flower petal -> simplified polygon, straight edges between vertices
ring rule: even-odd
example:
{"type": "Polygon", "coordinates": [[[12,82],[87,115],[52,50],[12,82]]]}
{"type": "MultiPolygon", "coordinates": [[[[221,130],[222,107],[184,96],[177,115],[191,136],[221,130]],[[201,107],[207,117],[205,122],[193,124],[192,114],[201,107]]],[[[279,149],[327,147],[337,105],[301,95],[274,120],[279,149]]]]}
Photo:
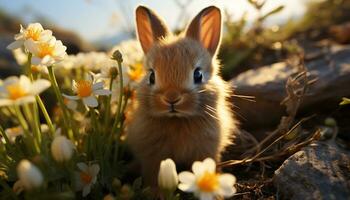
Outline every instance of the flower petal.
{"type": "Polygon", "coordinates": [[[192,165],[192,170],[195,175],[196,176],[200,176],[204,173],[206,169],[203,163],[199,161],[195,161],[192,165]]]}
{"type": "Polygon", "coordinates": [[[14,101],[10,100],[11,99],[6,99],[0,98],[0,107],[4,106],[8,106],[9,105],[14,104],[14,101]]]}
{"type": "Polygon", "coordinates": [[[31,39],[24,41],[24,45],[27,50],[35,55],[38,53],[38,47],[36,43],[31,39]]]}
{"type": "Polygon", "coordinates": [[[35,97],[33,96],[28,96],[20,98],[15,101],[15,104],[20,105],[26,104],[29,103],[35,102],[35,97]]]}
{"type": "Polygon", "coordinates": [[[88,166],[84,163],[80,162],[81,163],[77,163],[77,167],[82,171],[86,172],[88,170],[88,166]]]}
{"type": "Polygon", "coordinates": [[[94,89],[92,90],[98,90],[103,88],[104,84],[103,82],[99,82],[94,84],[93,84],[92,88],[94,89]]]}
{"type": "Polygon", "coordinates": [[[188,183],[186,184],[194,183],[196,178],[195,179],[195,175],[193,173],[186,171],[185,172],[181,172],[178,176],[179,176],[179,181],[183,183],[188,183]]]}
{"type": "Polygon", "coordinates": [[[98,106],[98,102],[96,98],[92,96],[87,97],[83,98],[83,103],[88,106],[91,107],[96,107],[98,106]]]}
{"type": "Polygon", "coordinates": [[[85,197],[90,193],[91,189],[91,184],[84,186],[82,196],[85,197]]]}
{"type": "Polygon", "coordinates": [[[179,189],[185,192],[193,192],[197,189],[196,188],[195,184],[180,183],[178,186],[179,189]]]}
{"type": "Polygon", "coordinates": [[[37,57],[35,57],[33,56],[31,60],[32,64],[35,65],[40,65],[42,63],[42,59],[37,57]]]}
{"type": "Polygon", "coordinates": [[[7,46],[7,49],[12,50],[18,49],[19,48],[23,45],[24,41],[22,40],[17,40],[13,42],[7,46]]]}
{"type": "Polygon", "coordinates": [[[96,176],[97,176],[98,172],[99,174],[100,168],[98,164],[93,164],[90,168],[90,170],[91,174],[89,175],[96,176]]]}
{"type": "Polygon", "coordinates": [[[206,171],[211,172],[215,172],[216,170],[216,165],[215,161],[211,158],[207,158],[203,161],[203,165],[205,166],[206,171]]]}
{"type": "Polygon", "coordinates": [[[199,199],[202,200],[214,200],[215,198],[213,197],[215,197],[213,193],[212,193],[203,192],[199,194],[199,199]]]}
{"type": "Polygon", "coordinates": [[[98,95],[102,95],[102,96],[106,95],[110,95],[112,92],[110,90],[104,89],[99,89],[101,90],[97,90],[93,91],[93,94],[98,95]]]}
{"type": "Polygon", "coordinates": [[[236,179],[233,175],[229,174],[223,174],[219,176],[219,181],[220,187],[218,193],[223,196],[225,197],[229,197],[236,193],[236,188],[234,186],[236,179]]]}
{"type": "Polygon", "coordinates": [[[61,95],[70,100],[78,100],[81,99],[77,96],[71,96],[69,95],[63,94],[61,95]]]}
{"type": "Polygon", "coordinates": [[[48,80],[40,79],[38,80],[36,80],[32,85],[32,94],[36,95],[39,94],[51,86],[51,84],[48,80]]]}

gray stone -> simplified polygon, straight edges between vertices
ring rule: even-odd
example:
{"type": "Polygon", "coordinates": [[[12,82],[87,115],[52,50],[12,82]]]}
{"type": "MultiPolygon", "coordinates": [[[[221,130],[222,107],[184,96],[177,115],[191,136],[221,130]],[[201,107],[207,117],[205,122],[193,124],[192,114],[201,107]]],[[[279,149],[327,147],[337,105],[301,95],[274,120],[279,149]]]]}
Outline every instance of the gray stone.
{"type": "MultiPolygon", "coordinates": [[[[258,128],[270,126],[275,126],[285,114],[285,107],[279,103],[286,97],[285,86],[287,78],[296,73],[297,70],[284,62],[280,62],[272,65],[250,70],[243,73],[232,79],[231,83],[235,89],[235,94],[240,95],[246,95],[255,97],[255,102],[248,101],[241,98],[233,96],[232,101],[236,108],[235,112],[240,116],[242,124],[247,128],[252,127],[258,128]]],[[[343,96],[350,96],[350,46],[331,48],[330,52],[306,63],[307,70],[308,68],[310,80],[315,78],[318,80],[309,87],[308,95],[305,96],[300,107],[300,112],[323,109],[335,109],[343,96]]]]}
{"type": "Polygon", "coordinates": [[[312,144],[309,146],[304,148],[290,157],[281,165],[279,169],[275,171],[274,184],[277,189],[278,195],[284,199],[335,199],[339,200],[344,199],[350,199],[350,153],[340,149],[334,143],[318,142],[312,144]]]}

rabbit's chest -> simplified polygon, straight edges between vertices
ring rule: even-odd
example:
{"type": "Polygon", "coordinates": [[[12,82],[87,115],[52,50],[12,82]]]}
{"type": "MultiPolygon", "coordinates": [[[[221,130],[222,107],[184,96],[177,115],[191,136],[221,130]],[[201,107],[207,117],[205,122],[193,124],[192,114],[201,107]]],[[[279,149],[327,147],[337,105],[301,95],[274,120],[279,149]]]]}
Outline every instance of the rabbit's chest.
{"type": "Polygon", "coordinates": [[[190,124],[176,122],[171,123],[173,124],[165,124],[157,130],[152,130],[153,133],[157,132],[159,134],[155,134],[153,138],[149,138],[151,149],[151,154],[155,155],[157,154],[161,157],[166,158],[170,158],[174,159],[178,163],[182,163],[190,161],[199,160],[203,159],[207,157],[212,157],[216,155],[219,143],[220,133],[214,123],[211,127],[196,126],[195,121],[190,124]]]}

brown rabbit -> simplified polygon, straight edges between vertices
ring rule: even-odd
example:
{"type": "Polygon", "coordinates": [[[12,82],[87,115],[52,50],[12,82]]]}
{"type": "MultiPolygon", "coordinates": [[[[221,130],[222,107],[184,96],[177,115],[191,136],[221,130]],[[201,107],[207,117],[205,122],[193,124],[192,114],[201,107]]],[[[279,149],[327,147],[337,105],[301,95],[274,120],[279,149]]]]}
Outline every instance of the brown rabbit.
{"type": "Polygon", "coordinates": [[[147,185],[157,186],[157,174],[159,169],[160,161],[167,158],[172,158],[177,165],[190,167],[194,161],[201,160],[210,157],[219,162],[222,153],[226,146],[230,144],[237,127],[230,108],[230,103],[226,101],[230,94],[228,85],[218,75],[219,67],[216,55],[221,38],[221,12],[217,7],[211,6],[204,9],[196,16],[183,34],[179,36],[172,36],[160,18],[152,10],[140,5],[136,10],[136,20],[138,37],[145,55],[144,66],[147,73],[141,82],[136,92],[137,104],[128,127],[127,141],[134,154],[141,164],[143,177],[147,185]]]}

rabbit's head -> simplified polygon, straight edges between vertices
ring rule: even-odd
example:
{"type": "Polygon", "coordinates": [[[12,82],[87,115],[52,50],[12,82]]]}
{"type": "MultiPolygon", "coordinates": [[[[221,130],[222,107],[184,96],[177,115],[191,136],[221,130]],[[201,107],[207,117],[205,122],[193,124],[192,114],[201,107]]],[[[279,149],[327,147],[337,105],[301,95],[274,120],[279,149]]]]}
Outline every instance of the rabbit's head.
{"type": "Polygon", "coordinates": [[[218,67],[216,60],[216,54],[221,38],[221,28],[222,24],[220,8],[211,6],[204,9],[194,18],[184,33],[176,37],[171,34],[161,19],[151,10],[143,6],[139,6],[136,10],[136,21],[138,37],[145,55],[144,67],[147,72],[137,91],[139,103],[139,106],[147,113],[152,116],[187,117],[201,114],[215,108],[216,103],[220,90],[225,90],[224,86],[220,85],[221,81],[217,81],[220,77],[217,75],[218,67]]]}

